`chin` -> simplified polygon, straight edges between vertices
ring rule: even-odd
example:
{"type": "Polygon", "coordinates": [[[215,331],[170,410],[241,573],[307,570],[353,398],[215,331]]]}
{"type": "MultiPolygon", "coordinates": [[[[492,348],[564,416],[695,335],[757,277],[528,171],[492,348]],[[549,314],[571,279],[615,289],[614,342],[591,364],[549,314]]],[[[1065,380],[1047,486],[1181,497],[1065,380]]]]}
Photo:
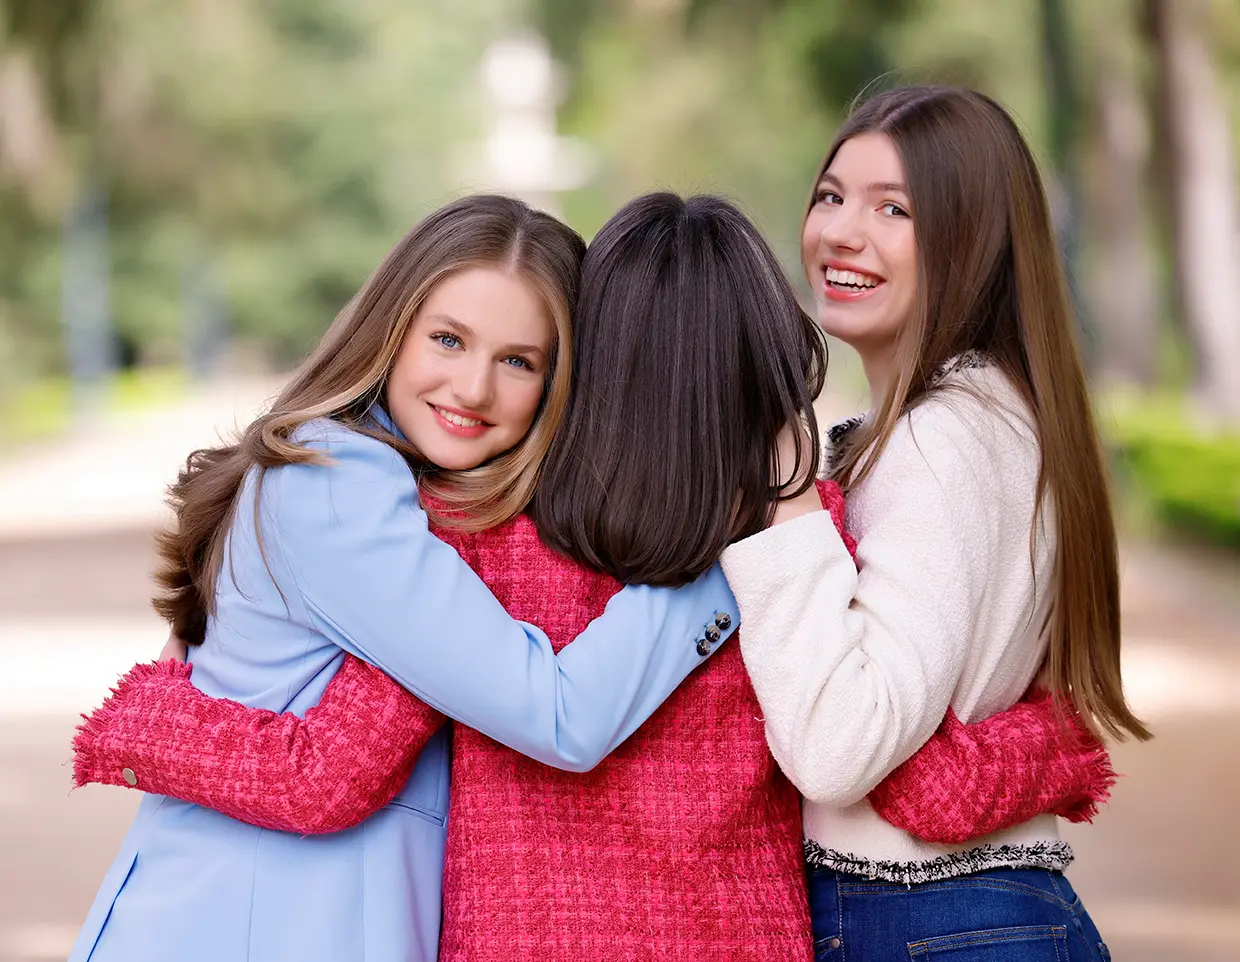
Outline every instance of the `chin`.
{"type": "Polygon", "coordinates": [[[439,468],[452,471],[464,471],[473,469],[483,463],[488,458],[484,456],[464,456],[459,454],[451,455],[446,454],[441,456],[428,455],[429,460],[439,468]]]}
{"type": "Polygon", "coordinates": [[[872,339],[880,333],[881,325],[871,319],[853,316],[841,317],[838,311],[824,311],[818,315],[818,325],[824,333],[853,347],[872,339]]]}
{"type": "Polygon", "coordinates": [[[824,333],[848,344],[855,336],[855,331],[851,330],[850,325],[840,323],[840,319],[825,312],[821,312],[817,318],[817,324],[824,333]]]}

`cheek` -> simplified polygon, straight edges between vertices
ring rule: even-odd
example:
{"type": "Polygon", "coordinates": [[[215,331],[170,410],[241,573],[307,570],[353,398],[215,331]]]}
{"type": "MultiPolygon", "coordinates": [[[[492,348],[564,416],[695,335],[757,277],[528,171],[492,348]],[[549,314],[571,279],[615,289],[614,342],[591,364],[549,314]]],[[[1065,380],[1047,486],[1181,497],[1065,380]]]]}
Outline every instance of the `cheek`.
{"type": "Polygon", "coordinates": [[[898,302],[904,305],[910,305],[915,302],[919,285],[916,249],[910,230],[905,236],[903,232],[887,238],[883,246],[883,259],[889,272],[889,277],[896,282],[898,302]]]}
{"type": "Polygon", "coordinates": [[[898,319],[897,330],[902,330],[906,324],[910,322],[917,305],[920,285],[918,267],[914,249],[910,243],[907,253],[907,257],[902,265],[901,270],[903,281],[901,285],[902,293],[898,319]]]}
{"type": "Polygon", "coordinates": [[[405,344],[396,355],[390,374],[390,380],[403,384],[408,383],[411,379],[413,372],[421,362],[420,352],[415,344],[411,342],[405,344]]]}
{"type": "Polygon", "coordinates": [[[397,383],[399,390],[408,395],[415,395],[424,391],[433,385],[436,380],[442,380],[437,374],[440,361],[428,351],[415,348],[404,352],[399,356],[392,372],[391,380],[397,383]]]}
{"type": "Polygon", "coordinates": [[[900,239],[897,248],[897,255],[902,264],[903,272],[908,280],[915,288],[918,274],[917,261],[917,246],[913,230],[910,225],[900,239]]]}
{"type": "Polygon", "coordinates": [[[513,428],[518,429],[523,433],[528,430],[536,415],[544,393],[544,384],[540,381],[514,384],[507,393],[505,408],[513,428]]]}

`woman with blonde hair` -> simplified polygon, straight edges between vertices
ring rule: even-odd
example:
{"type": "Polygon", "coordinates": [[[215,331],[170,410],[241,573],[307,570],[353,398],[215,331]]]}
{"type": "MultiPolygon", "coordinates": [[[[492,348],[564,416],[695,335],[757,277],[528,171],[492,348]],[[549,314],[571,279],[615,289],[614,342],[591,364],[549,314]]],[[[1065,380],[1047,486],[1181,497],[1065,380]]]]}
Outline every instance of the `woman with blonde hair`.
{"type": "MultiPolygon", "coordinates": [[[[430,519],[445,531],[503,524],[525,507],[565,408],[572,362],[570,325],[585,244],[570,228],[514,199],[477,195],[457,201],[424,218],[393,248],[274,402],[235,444],[194,453],[171,492],[177,525],[160,540],[162,593],[157,606],[192,647],[192,684],[206,694],[295,716],[315,705],[349,653],[367,661],[350,661],[349,685],[381,669],[419,696],[370,713],[368,724],[404,730],[414,716],[426,719],[416,768],[389,775],[388,805],[355,830],[310,838],[261,830],[206,807],[148,794],[99,892],[70,958],[77,960],[403,960],[436,957],[451,745],[435,707],[542,762],[584,771],[621,743],[717,645],[700,645],[704,623],[721,639],[735,629],[732,599],[718,567],[708,565],[677,589],[627,587],[559,654],[543,630],[514,620],[454,549],[427,531],[430,519]]],[[[150,788],[143,766],[127,761],[108,774],[138,788],[150,788]]],[[[125,685],[166,672],[166,666],[138,666],[125,685]]],[[[102,742],[112,706],[95,715],[93,734],[102,742]]]]}
{"type": "Polygon", "coordinates": [[[745,621],[741,648],[762,709],[771,751],[802,794],[813,922],[819,959],[855,962],[911,957],[1097,960],[1107,949],[1062,873],[1072,854],[1048,814],[959,845],[932,845],[882,820],[865,799],[880,781],[918,750],[950,711],[966,724],[1006,710],[1039,678],[1065,711],[1074,706],[1095,732],[1149,738],[1122,692],[1116,538],[1105,471],[1043,188],[1031,153],[1007,112],[981,93],[949,87],[906,87],[879,94],[852,113],[825,157],[803,225],[802,256],[822,328],[858,350],[869,382],[873,410],[831,432],[830,473],[847,494],[857,565],[817,500],[805,494],[781,503],[771,529],[729,546],[721,557],[745,621]]]}

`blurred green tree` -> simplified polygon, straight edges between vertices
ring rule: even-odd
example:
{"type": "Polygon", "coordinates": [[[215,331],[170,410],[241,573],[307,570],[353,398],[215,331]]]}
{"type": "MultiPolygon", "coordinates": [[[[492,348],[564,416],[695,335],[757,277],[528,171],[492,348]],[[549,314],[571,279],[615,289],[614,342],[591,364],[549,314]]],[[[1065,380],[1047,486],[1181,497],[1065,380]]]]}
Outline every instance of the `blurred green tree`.
{"type": "Polygon", "coordinates": [[[7,0],[0,28],[0,355],[7,345],[15,367],[32,373],[64,366],[58,322],[60,216],[86,174],[94,170],[108,195],[113,313],[130,355],[141,360],[177,360],[184,354],[185,277],[212,278],[236,334],[283,361],[296,357],[346,302],[387,247],[426,208],[460,189],[464,178],[452,167],[460,143],[477,139],[485,119],[475,72],[485,44],[520,21],[512,0],[478,0],[463,8],[446,0],[360,0],[350,4],[315,0],[7,0]]]}

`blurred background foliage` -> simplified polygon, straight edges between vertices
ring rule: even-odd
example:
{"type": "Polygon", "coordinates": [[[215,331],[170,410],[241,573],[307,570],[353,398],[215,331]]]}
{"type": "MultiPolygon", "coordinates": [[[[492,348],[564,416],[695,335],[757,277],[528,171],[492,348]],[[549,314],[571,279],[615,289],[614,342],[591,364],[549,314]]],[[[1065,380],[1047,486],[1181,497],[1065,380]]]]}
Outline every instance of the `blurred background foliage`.
{"type": "MultiPolygon", "coordinates": [[[[1165,521],[1240,545],[1240,245],[1234,144],[1240,125],[1240,4],[1234,0],[783,0],[107,0],[2,0],[0,20],[0,440],[64,426],[71,408],[69,374],[84,375],[69,338],[84,276],[108,326],[102,369],[127,372],[108,397],[162,397],[191,375],[288,366],[314,341],[401,232],[432,205],[482,184],[477,161],[495,117],[479,68],[490,43],[526,29],[544,36],[559,67],[559,128],[590,148],[592,176],[553,201],[587,238],[625,199],[655,187],[723,192],[742,203],[766,232],[795,278],[801,213],[817,163],[849,104],[867,89],[911,80],[969,84],[997,97],[1014,112],[1043,162],[1070,267],[1095,383],[1125,492],[1139,492],[1165,521]]],[[[839,350],[841,379],[856,376],[839,350]]]]}

